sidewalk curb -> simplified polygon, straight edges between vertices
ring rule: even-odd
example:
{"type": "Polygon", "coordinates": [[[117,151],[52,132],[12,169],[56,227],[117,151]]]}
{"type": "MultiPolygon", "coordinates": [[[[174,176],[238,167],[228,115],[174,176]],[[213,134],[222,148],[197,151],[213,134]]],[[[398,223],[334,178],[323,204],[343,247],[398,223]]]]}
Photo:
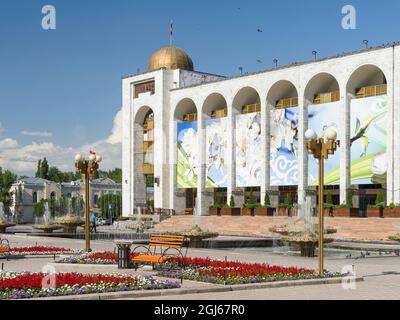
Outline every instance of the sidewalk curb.
{"type": "MultiPolygon", "coordinates": [[[[292,287],[298,286],[338,284],[342,283],[343,278],[331,278],[329,279],[312,279],[292,281],[284,281],[265,283],[225,286],[219,285],[215,285],[215,287],[205,288],[170,289],[147,291],[139,291],[119,292],[81,295],[40,298],[26,299],[27,300],[109,300],[125,298],[159,297],[163,296],[208,293],[228,292],[237,291],[273,288],[292,287]]],[[[364,281],[364,277],[357,277],[354,281],[359,282],[364,281]]]]}

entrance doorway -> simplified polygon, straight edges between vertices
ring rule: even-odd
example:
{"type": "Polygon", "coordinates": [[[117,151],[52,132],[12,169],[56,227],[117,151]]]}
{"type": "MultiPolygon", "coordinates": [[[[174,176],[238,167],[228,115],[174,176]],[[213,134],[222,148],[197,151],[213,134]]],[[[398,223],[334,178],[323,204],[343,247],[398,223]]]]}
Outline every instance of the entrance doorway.
{"type": "Polygon", "coordinates": [[[186,208],[188,209],[192,209],[192,213],[193,211],[193,210],[196,206],[197,189],[186,189],[186,208]]]}

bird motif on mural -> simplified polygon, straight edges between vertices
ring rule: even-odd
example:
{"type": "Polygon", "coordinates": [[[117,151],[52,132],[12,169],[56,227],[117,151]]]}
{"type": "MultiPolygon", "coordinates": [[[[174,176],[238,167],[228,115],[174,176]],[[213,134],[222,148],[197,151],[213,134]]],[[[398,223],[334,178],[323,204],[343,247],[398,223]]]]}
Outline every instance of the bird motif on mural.
{"type": "Polygon", "coordinates": [[[367,156],[367,152],[369,144],[369,139],[366,135],[366,133],[370,127],[371,123],[375,120],[375,117],[369,120],[366,124],[362,125],[360,119],[356,117],[356,126],[354,134],[354,136],[350,141],[350,145],[352,145],[355,141],[359,140],[361,141],[362,151],[360,158],[367,156]]]}

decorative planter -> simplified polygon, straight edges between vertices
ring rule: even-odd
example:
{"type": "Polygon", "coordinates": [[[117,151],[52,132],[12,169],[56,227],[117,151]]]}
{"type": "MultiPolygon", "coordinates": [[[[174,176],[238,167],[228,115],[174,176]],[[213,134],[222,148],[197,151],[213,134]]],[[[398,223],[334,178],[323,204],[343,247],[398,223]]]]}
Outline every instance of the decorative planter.
{"type": "Polygon", "coordinates": [[[257,216],[273,216],[274,214],[274,209],[272,208],[255,208],[254,211],[254,215],[257,216]]]}
{"type": "Polygon", "coordinates": [[[221,209],[217,208],[210,208],[209,210],[209,214],[212,216],[220,216],[221,214],[221,209]]]}
{"type": "Polygon", "coordinates": [[[242,210],[242,215],[245,216],[254,216],[254,209],[244,208],[242,210]]]}
{"type": "Polygon", "coordinates": [[[383,212],[384,211],[383,208],[368,208],[367,211],[367,217],[370,218],[382,218],[384,217],[383,212]]]}
{"type": "Polygon", "coordinates": [[[221,216],[240,216],[241,214],[241,208],[222,208],[221,211],[221,216]]]}
{"type": "Polygon", "coordinates": [[[386,218],[400,218],[400,208],[395,208],[391,209],[389,208],[385,208],[383,211],[383,217],[386,218]]]}
{"type": "Polygon", "coordinates": [[[288,216],[288,209],[286,208],[278,208],[278,216],[288,216]]]}
{"type": "Polygon", "coordinates": [[[334,209],[334,217],[356,217],[356,218],[360,217],[359,210],[358,208],[338,208],[334,209]]]}

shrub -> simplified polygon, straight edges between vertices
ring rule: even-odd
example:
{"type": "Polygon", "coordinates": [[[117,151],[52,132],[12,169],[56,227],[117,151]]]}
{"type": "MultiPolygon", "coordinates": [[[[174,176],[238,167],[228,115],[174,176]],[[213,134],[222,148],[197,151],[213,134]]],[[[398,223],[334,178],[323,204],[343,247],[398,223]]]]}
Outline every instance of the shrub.
{"type": "Polygon", "coordinates": [[[288,208],[289,209],[293,207],[293,201],[290,193],[288,193],[284,201],[285,208],[288,208]]]}
{"type": "Polygon", "coordinates": [[[375,208],[384,208],[385,204],[384,196],[382,191],[379,191],[377,194],[375,202],[375,208]]]}
{"type": "Polygon", "coordinates": [[[221,209],[222,207],[222,205],[220,197],[216,197],[214,204],[210,206],[210,209],[221,209]]]}
{"type": "Polygon", "coordinates": [[[349,208],[353,208],[353,196],[354,192],[353,189],[348,189],[346,193],[346,207],[349,208]]]}
{"type": "Polygon", "coordinates": [[[234,208],[235,208],[235,201],[233,196],[231,196],[230,199],[229,207],[234,208]]]}
{"type": "Polygon", "coordinates": [[[325,208],[330,209],[328,208],[333,208],[332,197],[331,193],[327,193],[326,199],[326,203],[324,205],[325,208]]]}
{"type": "Polygon", "coordinates": [[[268,193],[266,193],[264,199],[264,207],[266,208],[270,208],[271,206],[270,198],[268,193]]]}

